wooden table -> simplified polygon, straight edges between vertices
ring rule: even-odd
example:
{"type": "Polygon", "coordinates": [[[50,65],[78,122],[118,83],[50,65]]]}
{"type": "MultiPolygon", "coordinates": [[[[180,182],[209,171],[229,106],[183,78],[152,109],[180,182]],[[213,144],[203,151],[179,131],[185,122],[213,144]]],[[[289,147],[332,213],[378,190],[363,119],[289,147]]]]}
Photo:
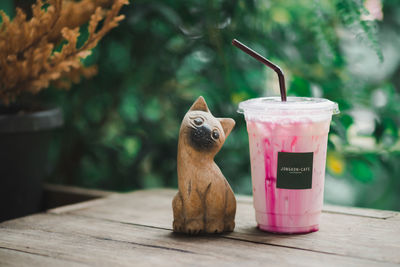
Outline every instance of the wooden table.
{"type": "Polygon", "coordinates": [[[171,231],[172,216],[171,203],[175,190],[151,190],[122,194],[111,194],[103,198],[53,209],[47,212],[13,220],[0,224],[0,266],[171,266],[183,265],[188,266],[249,266],[253,265],[272,266],[297,265],[304,266],[367,266],[396,265],[400,264],[400,216],[398,212],[333,206],[325,206],[319,232],[297,235],[279,235],[262,232],[255,227],[254,214],[251,197],[238,197],[238,203],[235,232],[224,235],[200,236],[194,237],[176,234],[171,231]]]}

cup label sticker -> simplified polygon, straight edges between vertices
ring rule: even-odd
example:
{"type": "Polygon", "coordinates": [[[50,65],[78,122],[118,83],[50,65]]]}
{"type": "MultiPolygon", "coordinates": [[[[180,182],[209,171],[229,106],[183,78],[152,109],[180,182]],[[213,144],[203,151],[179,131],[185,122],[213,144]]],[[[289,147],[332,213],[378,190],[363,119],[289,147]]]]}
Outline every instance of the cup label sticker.
{"type": "Polygon", "coordinates": [[[277,180],[276,187],[283,189],[311,189],[312,187],[313,158],[313,152],[300,153],[288,152],[278,152],[277,180]]]}

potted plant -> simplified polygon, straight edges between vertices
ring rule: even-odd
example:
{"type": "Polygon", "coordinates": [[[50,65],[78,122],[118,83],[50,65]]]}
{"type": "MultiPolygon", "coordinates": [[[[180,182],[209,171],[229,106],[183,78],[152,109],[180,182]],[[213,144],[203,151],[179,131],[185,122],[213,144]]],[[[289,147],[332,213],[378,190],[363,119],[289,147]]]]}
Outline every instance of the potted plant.
{"type": "Polygon", "coordinates": [[[52,0],[44,1],[38,0],[32,6],[31,13],[17,7],[15,17],[11,20],[4,12],[0,10],[2,20],[0,24],[0,221],[9,219],[40,211],[42,203],[42,179],[49,169],[47,161],[48,148],[52,130],[64,124],[61,110],[56,107],[46,107],[32,101],[32,96],[49,87],[62,88],[69,88],[71,84],[79,82],[81,77],[88,78],[96,74],[97,70],[95,66],[85,66],[82,61],[86,57],[102,38],[124,18],[119,12],[123,5],[128,4],[128,0],[83,0],[78,2],[74,1],[52,0]],[[82,26],[87,24],[87,37],[83,44],[79,44],[78,39],[82,26]]]}

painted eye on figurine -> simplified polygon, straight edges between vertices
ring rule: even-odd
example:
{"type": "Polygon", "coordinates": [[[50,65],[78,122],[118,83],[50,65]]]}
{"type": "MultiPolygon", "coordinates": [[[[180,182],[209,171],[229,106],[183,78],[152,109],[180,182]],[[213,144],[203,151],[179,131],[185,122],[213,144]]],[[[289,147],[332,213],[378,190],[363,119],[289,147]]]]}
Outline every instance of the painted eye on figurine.
{"type": "Polygon", "coordinates": [[[219,137],[219,132],[217,130],[213,130],[212,133],[212,138],[217,140],[219,137]]]}
{"type": "Polygon", "coordinates": [[[198,118],[194,119],[194,121],[195,125],[199,126],[203,124],[203,119],[201,118],[198,118]]]}

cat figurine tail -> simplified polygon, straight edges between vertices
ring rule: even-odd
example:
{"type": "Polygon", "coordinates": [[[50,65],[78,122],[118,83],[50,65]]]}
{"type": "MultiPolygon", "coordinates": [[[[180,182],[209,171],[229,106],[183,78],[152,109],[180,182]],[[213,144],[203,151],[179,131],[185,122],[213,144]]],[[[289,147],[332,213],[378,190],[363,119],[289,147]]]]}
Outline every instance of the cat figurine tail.
{"type": "Polygon", "coordinates": [[[194,103],[184,117],[181,124],[179,135],[177,161],[178,185],[179,191],[174,198],[172,203],[174,220],[173,225],[174,232],[180,232],[189,234],[230,232],[234,230],[235,225],[236,201],[233,191],[219,168],[214,161],[214,158],[223,145],[226,139],[234,127],[235,121],[230,118],[217,118],[212,115],[203,97],[201,95],[194,103]]]}

